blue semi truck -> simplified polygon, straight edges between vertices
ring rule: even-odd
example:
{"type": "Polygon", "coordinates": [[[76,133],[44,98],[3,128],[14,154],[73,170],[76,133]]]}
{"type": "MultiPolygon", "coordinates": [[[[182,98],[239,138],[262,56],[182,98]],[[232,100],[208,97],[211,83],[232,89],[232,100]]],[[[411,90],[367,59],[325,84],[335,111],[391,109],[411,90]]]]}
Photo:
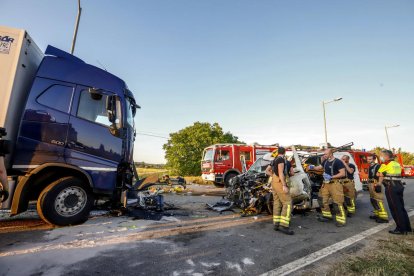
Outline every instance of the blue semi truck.
{"type": "Polygon", "coordinates": [[[82,223],[87,220],[96,199],[109,199],[114,205],[121,204],[126,190],[132,185],[135,171],[133,160],[133,145],[135,137],[134,117],[138,106],[132,93],[123,80],[106,71],[86,63],[80,59],[62,50],[49,46],[43,54],[25,30],[0,27],[0,127],[5,129],[2,139],[3,145],[9,144],[5,158],[5,164],[8,174],[8,182],[4,189],[4,199],[8,198],[1,205],[2,209],[9,209],[12,216],[26,211],[30,202],[37,201],[37,210],[41,218],[49,223],[62,226],[82,223]]]}

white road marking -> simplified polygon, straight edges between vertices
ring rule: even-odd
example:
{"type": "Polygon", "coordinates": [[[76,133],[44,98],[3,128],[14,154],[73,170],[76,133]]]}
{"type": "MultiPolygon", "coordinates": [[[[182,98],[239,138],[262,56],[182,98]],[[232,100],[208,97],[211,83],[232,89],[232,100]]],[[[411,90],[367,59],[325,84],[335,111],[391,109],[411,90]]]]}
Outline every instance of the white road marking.
{"type": "MultiPolygon", "coordinates": [[[[312,253],[302,258],[296,260],[287,264],[265,273],[260,276],[279,276],[288,275],[300,269],[309,265],[343,249],[370,236],[383,230],[391,226],[389,224],[381,224],[353,236],[344,240],[312,253]]],[[[414,210],[408,213],[409,217],[414,216],[414,210]]]]}

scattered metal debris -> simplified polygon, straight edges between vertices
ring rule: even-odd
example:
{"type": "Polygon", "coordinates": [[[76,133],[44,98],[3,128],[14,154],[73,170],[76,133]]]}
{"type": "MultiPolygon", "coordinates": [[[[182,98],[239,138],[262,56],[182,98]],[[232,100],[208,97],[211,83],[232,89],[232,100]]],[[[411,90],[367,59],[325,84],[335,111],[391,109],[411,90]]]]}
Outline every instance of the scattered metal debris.
{"type": "Polygon", "coordinates": [[[236,212],[233,209],[235,206],[233,202],[223,198],[221,200],[214,204],[206,204],[207,208],[211,210],[219,212],[220,214],[226,211],[236,212]]]}

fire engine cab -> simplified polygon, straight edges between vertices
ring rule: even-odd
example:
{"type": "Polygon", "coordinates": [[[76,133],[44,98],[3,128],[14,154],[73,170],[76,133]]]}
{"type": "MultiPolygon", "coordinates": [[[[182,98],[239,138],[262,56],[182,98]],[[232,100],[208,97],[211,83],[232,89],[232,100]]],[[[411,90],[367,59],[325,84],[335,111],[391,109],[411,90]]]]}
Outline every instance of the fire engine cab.
{"type": "Polygon", "coordinates": [[[277,149],[277,146],[253,145],[237,144],[215,144],[204,149],[201,164],[202,178],[206,181],[212,182],[216,185],[221,186],[227,185],[230,179],[248,169],[257,159],[274,150],[277,149]]]}

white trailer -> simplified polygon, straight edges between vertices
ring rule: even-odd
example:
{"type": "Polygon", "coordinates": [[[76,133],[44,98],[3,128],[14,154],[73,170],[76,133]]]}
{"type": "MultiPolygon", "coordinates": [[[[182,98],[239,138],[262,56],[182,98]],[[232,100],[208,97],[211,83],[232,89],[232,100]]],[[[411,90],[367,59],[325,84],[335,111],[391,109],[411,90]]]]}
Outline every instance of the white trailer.
{"type": "MultiPolygon", "coordinates": [[[[0,127],[6,128],[7,136],[2,138],[15,142],[16,140],[19,124],[15,122],[20,122],[24,106],[27,99],[27,94],[30,90],[36,72],[43,57],[43,53],[25,30],[12,28],[8,27],[0,26],[0,102],[3,106],[0,110],[0,127]]],[[[5,161],[7,170],[11,166],[9,157],[11,154],[7,156],[5,161]]]]}

